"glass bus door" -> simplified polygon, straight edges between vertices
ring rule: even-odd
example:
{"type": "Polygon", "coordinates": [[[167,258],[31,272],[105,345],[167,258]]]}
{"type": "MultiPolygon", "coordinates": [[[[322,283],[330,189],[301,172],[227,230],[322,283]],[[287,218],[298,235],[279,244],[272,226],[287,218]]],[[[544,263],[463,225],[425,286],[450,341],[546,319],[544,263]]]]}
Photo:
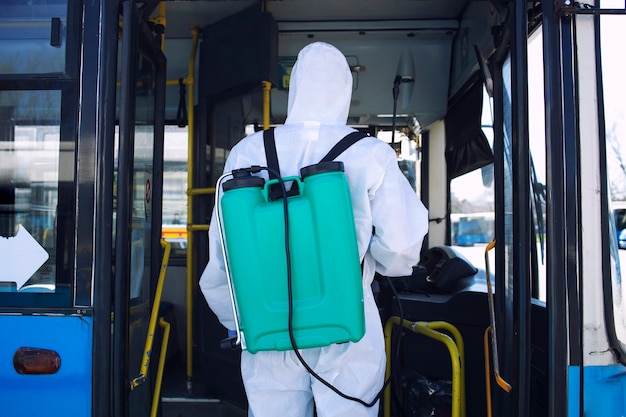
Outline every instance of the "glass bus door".
{"type": "Polygon", "coordinates": [[[161,212],[165,70],[165,59],[133,0],[122,3],[123,32],[118,53],[118,113],[119,127],[116,154],[116,171],[114,187],[115,247],[114,299],[113,350],[113,413],[117,416],[148,416],[150,412],[153,372],[142,373],[142,363],[152,305],[153,292],[159,275],[161,255],[161,212]]]}

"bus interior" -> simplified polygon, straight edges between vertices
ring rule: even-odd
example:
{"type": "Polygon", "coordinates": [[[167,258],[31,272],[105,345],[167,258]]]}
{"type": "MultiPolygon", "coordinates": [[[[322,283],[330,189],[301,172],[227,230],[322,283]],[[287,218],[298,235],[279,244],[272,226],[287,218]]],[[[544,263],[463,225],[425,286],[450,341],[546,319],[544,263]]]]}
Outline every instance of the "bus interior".
{"type": "MultiPolygon", "coordinates": [[[[168,80],[186,76],[185,66],[191,54],[190,28],[201,28],[198,35],[194,127],[197,171],[207,173],[193,184],[196,188],[214,187],[230,148],[249,132],[264,128],[264,116],[271,127],[285,122],[289,74],[300,49],[314,41],[330,42],[344,53],[353,73],[353,91],[348,125],[385,139],[397,150],[399,164],[429,210],[431,218],[447,218],[447,199],[444,180],[492,164],[493,156],[487,139],[481,130],[484,93],[480,61],[496,50],[491,29],[505,24],[507,5],[498,2],[420,1],[316,2],[315,7],[304,1],[266,2],[263,10],[257,2],[167,2],[164,50],[168,60],[168,80]],[[459,140],[458,160],[445,149],[446,117],[454,117],[459,140]],[[270,81],[269,116],[264,108],[264,81],[270,81]],[[441,162],[426,164],[425,160],[441,161],[444,156],[448,159],[448,173],[441,162]],[[397,98],[394,104],[394,81],[401,75],[397,98]],[[195,20],[178,19],[192,9],[195,20]],[[440,178],[441,183],[431,182],[429,178],[440,178]],[[390,143],[393,128],[396,142],[390,143]]],[[[407,320],[452,322],[463,335],[467,358],[483,358],[483,332],[489,325],[483,249],[493,238],[493,222],[474,249],[475,266],[448,244],[451,225],[434,220],[429,223],[430,231],[423,249],[442,247],[430,258],[453,259],[438,287],[411,290],[411,282],[402,296],[402,310],[407,320]]],[[[439,413],[451,404],[451,378],[453,365],[445,344],[415,332],[403,338],[402,370],[395,375],[393,394],[397,401],[390,405],[393,413],[440,408],[439,413]],[[443,398],[411,398],[425,388],[425,384],[439,385],[443,398]]],[[[194,390],[204,386],[215,398],[241,407],[246,402],[239,373],[239,352],[219,348],[226,334],[197,292],[194,296],[194,390]]],[[[477,415],[485,415],[484,359],[466,360],[465,381],[467,408],[477,415]]],[[[382,277],[376,280],[382,322],[399,313],[387,281],[382,277]]],[[[210,219],[212,196],[194,196],[193,224],[207,224],[210,219]]],[[[194,232],[194,282],[206,263],[205,231],[194,232]]],[[[166,120],[175,120],[181,113],[180,84],[166,89],[166,120]]],[[[184,268],[171,265],[165,286],[173,286],[183,278],[184,268]]],[[[184,299],[169,298],[183,333],[184,299]]],[[[180,407],[165,391],[164,410],[180,407]]],[[[484,194],[482,183],[476,191],[484,194]]],[[[179,348],[186,345],[179,339],[179,348]]]]}

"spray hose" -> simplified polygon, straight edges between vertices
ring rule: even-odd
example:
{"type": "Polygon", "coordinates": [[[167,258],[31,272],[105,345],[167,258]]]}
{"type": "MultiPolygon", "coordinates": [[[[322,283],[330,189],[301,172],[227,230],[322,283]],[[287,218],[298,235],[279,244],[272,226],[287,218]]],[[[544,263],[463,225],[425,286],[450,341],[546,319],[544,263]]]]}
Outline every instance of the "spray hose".
{"type": "MultiPolygon", "coordinates": [[[[294,334],[293,323],[293,316],[294,310],[290,243],[288,207],[288,195],[284,180],[280,177],[280,173],[267,167],[253,166],[243,169],[251,174],[259,173],[264,170],[275,176],[279,183],[282,196],[284,219],[285,248],[287,272],[288,306],[288,332],[292,348],[298,359],[305,369],[317,380],[341,397],[361,404],[366,407],[373,407],[382,396],[386,387],[391,383],[392,375],[387,379],[378,393],[370,403],[344,393],[316,373],[305,360],[298,349],[294,334]]],[[[221,247],[223,253],[228,284],[236,327],[236,336],[223,340],[220,345],[224,349],[232,349],[238,346],[245,350],[245,338],[239,324],[239,315],[230,268],[230,264],[224,237],[220,204],[221,189],[220,184],[227,176],[234,176],[233,171],[222,175],[217,181],[216,215],[221,247]]],[[[387,276],[391,288],[398,300],[397,292],[387,276]]],[[[402,324],[403,318],[401,305],[398,301],[400,312],[400,319],[402,324]]],[[[399,355],[399,342],[396,355],[399,355]]]]}

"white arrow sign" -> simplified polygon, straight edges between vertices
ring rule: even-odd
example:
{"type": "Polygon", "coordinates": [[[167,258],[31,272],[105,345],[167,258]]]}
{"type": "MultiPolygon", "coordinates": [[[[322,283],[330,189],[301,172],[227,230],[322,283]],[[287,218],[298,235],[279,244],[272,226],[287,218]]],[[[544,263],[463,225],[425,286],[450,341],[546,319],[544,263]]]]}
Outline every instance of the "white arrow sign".
{"type": "Polygon", "coordinates": [[[48,259],[49,255],[46,251],[30,234],[20,223],[16,236],[7,238],[0,236],[0,282],[16,282],[18,291],[28,280],[48,259]]]}

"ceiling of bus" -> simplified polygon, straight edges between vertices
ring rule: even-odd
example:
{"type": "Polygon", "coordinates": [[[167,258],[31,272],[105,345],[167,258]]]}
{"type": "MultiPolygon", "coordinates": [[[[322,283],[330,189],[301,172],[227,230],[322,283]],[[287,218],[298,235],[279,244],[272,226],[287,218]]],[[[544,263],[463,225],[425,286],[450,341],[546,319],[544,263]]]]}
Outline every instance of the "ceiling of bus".
{"type": "MultiPolygon", "coordinates": [[[[270,0],[265,2],[268,10],[278,22],[295,21],[364,21],[387,20],[409,20],[458,19],[469,1],[465,0],[350,0],[346,1],[330,0],[270,0]]],[[[259,2],[258,0],[214,0],[178,1],[166,1],[167,17],[167,31],[168,37],[188,37],[190,28],[195,26],[201,28],[209,25],[259,2]]]]}
{"type": "MultiPolygon", "coordinates": [[[[278,55],[279,61],[294,58],[302,47],[313,41],[323,41],[335,44],[346,56],[351,66],[358,66],[364,70],[354,73],[353,101],[351,105],[350,124],[391,125],[393,109],[393,82],[396,75],[410,75],[415,81],[401,85],[397,104],[398,126],[407,122],[407,115],[415,115],[422,128],[442,118],[447,110],[448,98],[477,66],[474,55],[466,56],[463,66],[453,67],[454,56],[459,53],[455,44],[456,34],[465,29],[462,22],[474,9],[484,16],[493,8],[492,2],[481,0],[272,0],[264,3],[277,23],[279,35],[278,55]]],[[[166,1],[166,35],[165,52],[168,59],[168,79],[178,79],[186,76],[191,48],[190,35],[192,28],[202,29],[260,2],[252,0],[206,0],[202,1],[166,1]]],[[[287,90],[273,88],[271,96],[272,123],[282,123],[286,114],[287,90]]],[[[179,101],[179,86],[173,85],[167,89],[167,119],[175,119],[179,101]]],[[[491,39],[473,39],[470,44],[486,45],[491,39]]],[[[254,118],[260,111],[258,106],[247,113],[254,118]]],[[[196,78],[201,70],[196,64],[196,78]]]]}

